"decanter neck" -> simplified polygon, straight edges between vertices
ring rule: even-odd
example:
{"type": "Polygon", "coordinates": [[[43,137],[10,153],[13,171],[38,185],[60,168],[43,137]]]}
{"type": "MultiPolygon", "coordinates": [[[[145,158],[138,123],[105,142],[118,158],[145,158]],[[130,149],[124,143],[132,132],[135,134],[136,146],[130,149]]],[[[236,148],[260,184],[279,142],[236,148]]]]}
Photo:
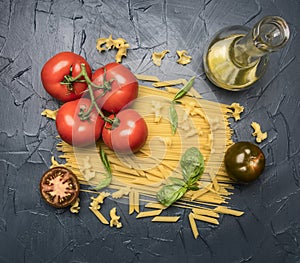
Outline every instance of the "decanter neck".
{"type": "Polygon", "coordinates": [[[289,38],[290,33],[289,28],[285,20],[279,17],[275,16],[267,16],[258,22],[248,34],[240,38],[235,42],[233,50],[234,50],[234,59],[241,67],[245,67],[257,62],[258,59],[266,55],[271,52],[276,51],[280,49],[285,45],[289,38]]]}

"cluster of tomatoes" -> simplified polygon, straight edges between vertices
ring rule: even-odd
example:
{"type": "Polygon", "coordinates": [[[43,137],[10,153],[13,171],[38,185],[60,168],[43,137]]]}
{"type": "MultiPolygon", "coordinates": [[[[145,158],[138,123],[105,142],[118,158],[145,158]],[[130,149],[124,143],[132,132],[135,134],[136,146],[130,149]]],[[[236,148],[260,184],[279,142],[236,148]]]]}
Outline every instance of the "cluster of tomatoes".
{"type": "Polygon", "coordinates": [[[103,142],[111,149],[115,151],[124,153],[135,152],[141,149],[145,143],[148,135],[148,129],[145,121],[139,113],[127,107],[138,97],[138,82],[135,76],[128,68],[121,64],[113,62],[106,65],[98,69],[93,73],[90,66],[85,59],[81,56],[72,52],[62,52],[57,54],[48,60],[43,67],[41,73],[41,80],[46,91],[52,96],[64,104],[59,108],[56,117],[56,124],[57,130],[62,140],[74,146],[82,147],[94,144],[102,137],[103,142]]]}

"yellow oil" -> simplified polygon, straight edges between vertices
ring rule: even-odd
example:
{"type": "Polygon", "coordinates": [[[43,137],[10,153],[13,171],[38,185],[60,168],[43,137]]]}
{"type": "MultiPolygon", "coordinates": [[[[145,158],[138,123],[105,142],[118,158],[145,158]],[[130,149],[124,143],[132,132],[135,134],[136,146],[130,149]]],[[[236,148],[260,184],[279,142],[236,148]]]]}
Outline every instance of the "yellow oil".
{"type": "MultiPolygon", "coordinates": [[[[235,58],[236,57],[236,53],[234,49],[234,46],[237,41],[245,35],[239,34],[234,34],[222,39],[215,39],[215,41],[211,43],[206,55],[204,58],[204,65],[206,74],[211,81],[216,85],[223,88],[230,90],[240,90],[254,83],[260,76],[258,68],[260,63],[260,59],[256,60],[247,66],[239,64],[235,58]]],[[[241,52],[240,56],[244,55],[241,52]]]]}

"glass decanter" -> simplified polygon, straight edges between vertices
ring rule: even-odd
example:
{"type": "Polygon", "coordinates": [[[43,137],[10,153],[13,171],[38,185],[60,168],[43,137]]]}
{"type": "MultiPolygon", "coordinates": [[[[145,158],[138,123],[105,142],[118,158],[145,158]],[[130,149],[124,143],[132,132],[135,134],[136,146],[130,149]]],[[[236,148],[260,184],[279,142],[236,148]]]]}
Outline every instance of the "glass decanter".
{"type": "Polygon", "coordinates": [[[205,72],[210,81],[219,87],[229,90],[235,91],[242,90],[251,85],[261,77],[265,72],[268,61],[268,57],[269,53],[280,50],[285,45],[289,38],[289,28],[287,22],[282,18],[275,16],[267,16],[262,19],[251,29],[244,26],[232,26],[224,28],[216,34],[205,51],[203,59],[205,72]]]}

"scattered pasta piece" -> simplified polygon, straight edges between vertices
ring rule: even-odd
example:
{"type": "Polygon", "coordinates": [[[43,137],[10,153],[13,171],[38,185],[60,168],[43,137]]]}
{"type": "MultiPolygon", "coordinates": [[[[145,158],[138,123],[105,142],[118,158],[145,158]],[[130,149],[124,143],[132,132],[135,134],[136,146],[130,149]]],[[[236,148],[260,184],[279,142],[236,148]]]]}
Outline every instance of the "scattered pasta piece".
{"type": "Polygon", "coordinates": [[[122,223],[118,220],[120,220],[120,215],[119,217],[116,213],[116,207],[115,207],[111,209],[110,211],[110,215],[111,219],[110,222],[110,227],[114,227],[115,226],[116,228],[120,228],[122,227],[122,223]]]}
{"type": "Polygon", "coordinates": [[[236,216],[240,216],[244,214],[244,212],[236,210],[230,209],[226,207],[221,206],[217,206],[217,207],[213,209],[213,211],[218,213],[230,215],[236,216]]]}
{"type": "Polygon", "coordinates": [[[159,209],[161,210],[166,209],[166,206],[165,206],[160,203],[147,203],[145,206],[146,208],[159,209]]]}
{"type": "Polygon", "coordinates": [[[190,225],[194,238],[197,239],[199,235],[199,233],[194,217],[194,215],[191,211],[188,216],[190,225]]]}
{"type": "Polygon", "coordinates": [[[105,45],[108,50],[115,48],[114,40],[113,39],[111,34],[106,40],[105,44],[107,45],[105,45]]]}
{"type": "Polygon", "coordinates": [[[196,103],[193,101],[185,104],[186,110],[187,111],[189,115],[193,116],[198,115],[204,119],[205,119],[205,115],[202,110],[198,107],[196,107],[196,103]]]}
{"type": "Polygon", "coordinates": [[[240,120],[240,114],[244,111],[244,107],[242,106],[238,103],[232,103],[228,108],[233,110],[231,114],[232,114],[232,116],[235,120],[236,121],[240,120]]]}
{"type": "Polygon", "coordinates": [[[181,50],[179,51],[180,50],[176,51],[177,54],[179,58],[178,57],[177,63],[183,65],[189,64],[191,61],[192,57],[187,55],[189,53],[185,50],[181,50]]]}
{"type": "Polygon", "coordinates": [[[41,115],[51,119],[56,120],[56,115],[58,111],[59,110],[55,110],[45,109],[41,114],[41,115]]]}
{"type": "Polygon", "coordinates": [[[129,48],[129,44],[124,44],[124,46],[118,48],[117,54],[116,54],[115,58],[117,63],[121,63],[122,61],[122,57],[125,56],[126,58],[127,54],[127,49],[129,48]]]}
{"type": "Polygon", "coordinates": [[[92,201],[90,204],[90,208],[96,210],[100,209],[101,207],[99,203],[97,202],[92,201]]]}
{"type": "Polygon", "coordinates": [[[57,162],[54,157],[53,155],[51,158],[51,164],[50,169],[58,166],[63,166],[57,162]]]}
{"type": "Polygon", "coordinates": [[[149,211],[141,212],[136,216],[136,218],[140,218],[149,217],[158,216],[162,211],[162,209],[156,209],[158,210],[153,210],[149,211]]]}
{"type": "Polygon", "coordinates": [[[112,198],[118,199],[123,197],[125,194],[125,196],[129,194],[130,192],[130,188],[129,188],[125,187],[127,188],[122,188],[117,191],[113,193],[112,194],[112,198]]]}
{"type": "Polygon", "coordinates": [[[105,217],[99,212],[101,211],[98,211],[98,210],[91,207],[89,207],[89,208],[99,220],[101,223],[108,225],[109,223],[105,217]]]}
{"type": "Polygon", "coordinates": [[[135,209],[133,192],[131,192],[133,191],[129,192],[129,214],[130,214],[134,213],[135,209]]]}
{"type": "Polygon", "coordinates": [[[165,55],[171,51],[168,50],[164,50],[161,52],[153,52],[152,57],[153,63],[158,66],[161,66],[161,62],[165,55]]]}
{"type": "Polygon", "coordinates": [[[252,122],[251,125],[254,130],[255,131],[251,134],[256,137],[256,142],[259,143],[260,143],[267,138],[267,132],[262,132],[261,129],[260,124],[256,122],[252,122]]]}
{"type": "Polygon", "coordinates": [[[158,82],[160,81],[158,77],[149,75],[137,74],[135,74],[135,75],[138,80],[147,81],[154,82],[158,82]]]}
{"type": "MultiPolygon", "coordinates": [[[[153,83],[152,86],[157,87],[157,88],[160,87],[167,87],[174,86],[186,83],[186,80],[184,79],[177,79],[175,80],[170,80],[158,82],[153,83]]],[[[178,88],[177,91],[178,93],[178,88]]]]}
{"type": "Polygon", "coordinates": [[[220,188],[216,175],[211,171],[209,171],[209,175],[213,184],[215,190],[217,193],[220,189],[220,188]]]}
{"type": "Polygon", "coordinates": [[[96,210],[100,209],[100,204],[103,204],[105,198],[109,196],[111,194],[107,192],[102,192],[96,197],[91,197],[92,201],[90,204],[90,208],[96,209],[96,210]]]}
{"type": "Polygon", "coordinates": [[[92,165],[91,164],[89,155],[88,157],[87,155],[84,159],[83,165],[82,167],[82,171],[83,175],[86,180],[87,181],[88,181],[95,177],[96,176],[96,172],[92,169],[92,165]]]}
{"type": "Polygon", "coordinates": [[[177,222],[180,218],[180,216],[156,216],[150,221],[155,222],[160,222],[173,223],[177,222]]]}
{"type": "Polygon", "coordinates": [[[135,210],[138,214],[139,212],[139,193],[137,191],[133,190],[129,193],[129,214],[135,213],[134,212],[135,210]]]}
{"type": "Polygon", "coordinates": [[[152,111],[153,111],[155,115],[154,119],[154,123],[159,123],[161,119],[162,115],[161,117],[161,110],[163,106],[162,105],[159,101],[152,101],[152,111]]]}
{"type": "Polygon", "coordinates": [[[80,209],[79,202],[80,204],[80,200],[78,197],[75,202],[74,202],[70,208],[70,212],[73,213],[79,213],[80,209]]]}
{"type": "Polygon", "coordinates": [[[100,204],[103,204],[105,198],[109,196],[110,194],[106,192],[102,192],[95,198],[96,197],[91,197],[92,201],[90,204],[89,208],[95,215],[99,220],[101,222],[104,224],[109,224],[105,217],[103,216],[99,210],[101,208],[100,204]]]}
{"type": "Polygon", "coordinates": [[[202,221],[209,223],[218,225],[219,223],[217,219],[215,218],[210,217],[197,214],[193,214],[194,219],[202,221]]]}
{"type": "Polygon", "coordinates": [[[192,208],[192,211],[194,214],[206,216],[210,217],[219,218],[219,214],[216,212],[208,209],[198,208],[192,208]]]}
{"type": "Polygon", "coordinates": [[[121,63],[122,61],[122,57],[125,56],[126,58],[127,54],[127,50],[130,46],[125,39],[121,38],[118,38],[114,40],[112,37],[112,35],[111,35],[107,38],[101,38],[97,39],[96,47],[99,52],[105,51],[106,49],[108,50],[113,49],[117,49],[117,52],[115,57],[116,61],[116,62],[121,63]],[[105,47],[102,46],[105,44],[105,47]]]}

